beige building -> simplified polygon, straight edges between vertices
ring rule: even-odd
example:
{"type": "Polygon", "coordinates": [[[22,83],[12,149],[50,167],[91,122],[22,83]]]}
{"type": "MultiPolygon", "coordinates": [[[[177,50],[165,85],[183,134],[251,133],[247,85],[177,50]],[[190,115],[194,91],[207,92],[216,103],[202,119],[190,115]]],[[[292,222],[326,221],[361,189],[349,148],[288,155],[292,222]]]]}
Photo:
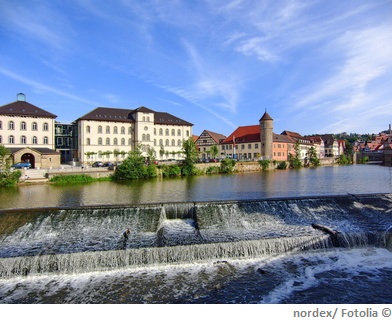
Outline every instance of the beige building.
{"type": "Polygon", "coordinates": [[[60,165],[60,155],[54,149],[54,126],[56,115],[31,104],[27,102],[24,94],[21,93],[17,95],[17,101],[4,105],[0,107],[0,144],[3,145],[11,151],[11,155],[14,163],[21,162],[30,162],[33,168],[37,168],[56,167],[60,165]]]}
{"type": "Polygon", "coordinates": [[[78,153],[80,162],[90,164],[95,161],[110,162],[121,161],[127,157],[128,153],[138,148],[142,151],[142,155],[146,157],[153,156],[158,160],[172,159],[176,160],[180,160],[184,158],[182,151],[182,143],[191,137],[193,124],[165,112],[158,112],[145,107],[140,107],[134,110],[128,109],[98,107],[77,120],[78,132],[78,153]]]}
{"type": "Polygon", "coordinates": [[[220,158],[221,156],[221,148],[220,143],[227,137],[223,135],[213,132],[206,130],[204,130],[196,140],[195,142],[198,150],[199,152],[199,158],[203,160],[205,159],[216,158],[220,158]],[[218,154],[214,157],[211,151],[212,146],[216,146],[218,150],[218,154]]]}

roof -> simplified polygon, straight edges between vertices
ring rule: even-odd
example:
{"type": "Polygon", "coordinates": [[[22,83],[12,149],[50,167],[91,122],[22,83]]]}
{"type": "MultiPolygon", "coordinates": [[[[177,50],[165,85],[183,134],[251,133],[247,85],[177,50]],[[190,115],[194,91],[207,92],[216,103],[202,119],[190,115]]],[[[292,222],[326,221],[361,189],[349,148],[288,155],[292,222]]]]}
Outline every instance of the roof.
{"type": "Polygon", "coordinates": [[[35,151],[42,155],[60,155],[60,153],[59,152],[48,148],[42,147],[32,147],[34,148],[28,147],[7,147],[7,149],[9,149],[11,153],[12,154],[13,154],[21,150],[29,149],[30,150],[35,151]]]}
{"type": "Polygon", "coordinates": [[[146,107],[142,106],[136,109],[113,108],[105,107],[98,107],[86,114],[77,119],[80,120],[88,120],[103,121],[120,122],[124,122],[135,123],[134,114],[139,112],[148,113],[154,113],[154,124],[179,125],[192,126],[194,125],[180,118],[165,112],[157,112],[146,107]]]}
{"type": "Polygon", "coordinates": [[[235,131],[224,140],[223,139],[222,144],[229,144],[238,143],[260,142],[260,125],[252,125],[250,126],[242,126],[238,127],[235,131]]]}
{"type": "Polygon", "coordinates": [[[261,118],[260,120],[273,120],[269,114],[268,114],[266,110],[265,112],[261,118]]]}
{"type": "Polygon", "coordinates": [[[205,133],[207,133],[214,141],[214,142],[218,144],[225,139],[226,139],[226,136],[222,134],[221,134],[206,130],[204,130],[201,134],[201,135],[196,138],[198,139],[205,133]]]}
{"type": "Polygon", "coordinates": [[[56,118],[57,116],[49,112],[29,103],[26,101],[17,101],[4,105],[0,107],[0,115],[17,116],[35,117],[52,118],[56,118]]]}

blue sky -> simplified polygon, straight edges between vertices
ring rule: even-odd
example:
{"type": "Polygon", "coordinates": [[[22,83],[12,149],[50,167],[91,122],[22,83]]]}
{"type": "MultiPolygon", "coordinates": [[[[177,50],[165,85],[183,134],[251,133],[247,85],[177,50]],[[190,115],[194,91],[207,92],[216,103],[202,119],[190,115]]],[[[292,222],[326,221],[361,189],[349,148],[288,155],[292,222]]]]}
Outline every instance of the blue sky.
{"type": "Polygon", "coordinates": [[[299,0],[204,0],[143,0],[71,0],[0,0],[0,105],[15,101],[17,92],[25,93],[29,102],[57,115],[57,121],[70,122],[99,106],[135,109],[140,106],[171,113],[194,124],[194,134],[199,135],[204,129],[228,135],[237,127],[256,124],[266,109],[274,120],[274,130],[277,134],[288,129],[302,134],[350,132],[375,133],[387,129],[392,120],[392,0],[311,0],[307,1],[299,0]]]}

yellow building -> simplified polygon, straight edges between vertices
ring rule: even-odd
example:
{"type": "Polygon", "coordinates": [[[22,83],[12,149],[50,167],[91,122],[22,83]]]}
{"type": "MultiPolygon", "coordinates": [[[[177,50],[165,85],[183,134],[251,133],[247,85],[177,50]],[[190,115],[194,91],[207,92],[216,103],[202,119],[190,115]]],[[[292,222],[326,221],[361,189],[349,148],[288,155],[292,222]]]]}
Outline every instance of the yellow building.
{"type": "Polygon", "coordinates": [[[138,148],[142,151],[142,155],[146,157],[153,155],[157,160],[173,159],[178,160],[183,159],[182,148],[183,141],[189,139],[192,133],[192,124],[180,118],[164,112],[158,112],[145,107],[140,107],[136,109],[125,109],[115,108],[99,107],[76,120],[78,127],[78,139],[79,161],[82,163],[93,163],[94,161],[111,162],[121,161],[126,158],[128,153],[138,148]]]}
{"type": "Polygon", "coordinates": [[[57,116],[32,104],[27,102],[25,94],[19,93],[17,96],[17,101],[4,105],[0,107],[0,144],[3,145],[11,151],[11,156],[15,163],[20,162],[30,162],[33,168],[39,168],[56,167],[60,165],[60,157],[59,153],[55,151],[54,130],[55,119],[57,116]]]}

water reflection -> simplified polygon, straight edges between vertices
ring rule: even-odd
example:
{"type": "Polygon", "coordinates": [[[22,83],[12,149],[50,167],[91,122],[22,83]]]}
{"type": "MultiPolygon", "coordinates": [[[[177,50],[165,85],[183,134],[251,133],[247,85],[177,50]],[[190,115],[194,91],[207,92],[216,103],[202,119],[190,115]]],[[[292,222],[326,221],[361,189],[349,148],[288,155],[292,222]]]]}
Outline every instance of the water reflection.
{"type": "Polygon", "coordinates": [[[157,179],[116,183],[110,182],[101,182],[86,184],[62,185],[52,185],[46,184],[23,186],[16,188],[0,188],[0,209],[60,206],[66,207],[92,205],[142,204],[164,202],[200,201],[252,199],[317,195],[375,193],[392,193],[392,168],[375,165],[355,165],[353,166],[320,167],[315,169],[285,170],[266,172],[257,172],[238,174],[202,176],[171,179],[157,179]]]}

